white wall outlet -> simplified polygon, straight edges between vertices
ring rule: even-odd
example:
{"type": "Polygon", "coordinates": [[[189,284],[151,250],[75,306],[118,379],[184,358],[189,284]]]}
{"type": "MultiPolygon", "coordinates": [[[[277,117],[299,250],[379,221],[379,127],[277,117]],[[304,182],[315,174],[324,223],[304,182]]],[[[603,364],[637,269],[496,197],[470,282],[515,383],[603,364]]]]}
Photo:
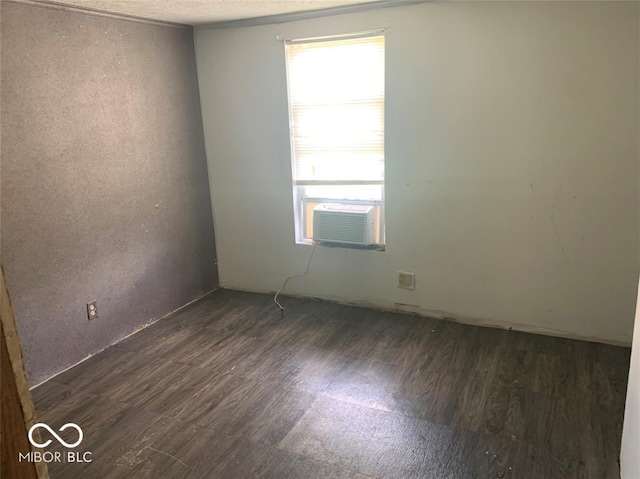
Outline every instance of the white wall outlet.
{"type": "Polygon", "coordinates": [[[98,318],[97,301],[92,301],[88,303],[87,304],[87,315],[89,320],[95,319],[98,318]]]}
{"type": "Polygon", "coordinates": [[[398,287],[411,290],[415,290],[415,274],[411,272],[398,271],[398,287]]]}

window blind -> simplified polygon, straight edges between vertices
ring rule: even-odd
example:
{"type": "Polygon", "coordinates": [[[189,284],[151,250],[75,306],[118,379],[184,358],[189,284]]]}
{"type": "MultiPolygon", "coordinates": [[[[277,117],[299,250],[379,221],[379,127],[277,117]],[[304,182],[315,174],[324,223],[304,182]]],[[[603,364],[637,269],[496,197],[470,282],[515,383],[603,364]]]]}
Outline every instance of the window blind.
{"type": "Polygon", "coordinates": [[[316,182],[339,181],[383,181],[384,174],[384,36],[378,35],[344,39],[285,43],[287,58],[294,181],[316,182]]]}

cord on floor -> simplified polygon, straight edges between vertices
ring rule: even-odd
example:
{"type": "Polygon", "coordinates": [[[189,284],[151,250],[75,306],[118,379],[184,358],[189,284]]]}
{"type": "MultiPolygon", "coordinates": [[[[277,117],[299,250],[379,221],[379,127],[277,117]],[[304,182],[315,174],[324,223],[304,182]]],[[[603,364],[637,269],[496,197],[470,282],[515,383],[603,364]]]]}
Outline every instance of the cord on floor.
{"type": "Polygon", "coordinates": [[[284,289],[289,280],[296,278],[300,278],[305,276],[308,274],[310,266],[312,260],[318,244],[319,243],[315,242],[311,253],[304,273],[297,275],[293,275],[286,278],[280,288],[276,293],[273,300],[280,310],[283,317],[285,308],[277,301],[278,296],[284,289]]]}

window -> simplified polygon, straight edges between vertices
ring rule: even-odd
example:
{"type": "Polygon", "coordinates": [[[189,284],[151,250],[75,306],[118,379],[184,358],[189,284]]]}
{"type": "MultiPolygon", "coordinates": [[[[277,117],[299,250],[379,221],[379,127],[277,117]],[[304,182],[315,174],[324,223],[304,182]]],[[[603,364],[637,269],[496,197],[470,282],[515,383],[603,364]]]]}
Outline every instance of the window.
{"type": "Polygon", "coordinates": [[[314,207],[324,203],[336,203],[346,205],[368,205],[374,208],[375,244],[384,245],[384,53],[385,39],[380,33],[373,35],[361,35],[337,38],[285,41],[287,66],[293,177],[293,192],[296,223],[296,241],[300,243],[310,242],[313,237],[313,223],[314,207]]]}

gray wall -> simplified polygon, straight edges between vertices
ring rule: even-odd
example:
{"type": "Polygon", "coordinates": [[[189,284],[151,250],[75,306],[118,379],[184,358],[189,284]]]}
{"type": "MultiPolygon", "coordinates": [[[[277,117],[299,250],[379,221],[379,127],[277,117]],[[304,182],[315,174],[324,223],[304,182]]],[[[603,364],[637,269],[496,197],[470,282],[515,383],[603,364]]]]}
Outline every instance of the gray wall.
{"type": "Polygon", "coordinates": [[[31,384],[35,384],[114,343],[150,321],[164,315],[217,287],[214,237],[195,63],[192,29],[148,24],[46,8],[3,3],[1,16],[2,70],[1,257],[13,302],[31,384]],[[100,318],[92,321],[86,320],[86,302],[97,299],[100,318]]]}
{"type": "MultiPolygon", "coordinates": [[[[640,477],[640,455],[636,454],[640,441],[640,283],[639,281],[633,340],[626,400],[624,425],[621,449],[621,479],[631,479],[640,477]]],[[[640,8],[637,15],[639,28],[638,43],[640,47],[640,8]]],[[[640,150],[639,148],[638,162],[640,179],[640,150]]],[[[639,129],[638,140],[640,144],[640,127],[639,129]]],[[[640,80],[638,86],[640,92],[640,80]]],[[[640,194],[638,198],[640,205],[640,194]]]]}

